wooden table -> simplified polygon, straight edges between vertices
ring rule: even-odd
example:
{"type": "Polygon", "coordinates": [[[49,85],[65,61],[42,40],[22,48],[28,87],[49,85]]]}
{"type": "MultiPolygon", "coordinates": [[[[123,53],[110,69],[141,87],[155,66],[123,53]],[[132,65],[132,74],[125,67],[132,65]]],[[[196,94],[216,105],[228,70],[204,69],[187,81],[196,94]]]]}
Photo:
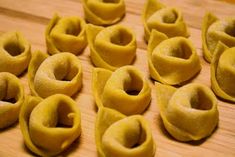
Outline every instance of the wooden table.
{"type": "MultiPolygon", "coordinates": [[[[193,157],[214,157],[218,156],[225,157],[235,156],[235,105],[219,101],[218,104],[220,116],[219,126],[211,137],[197,142],[182,143],[175,140],[166,132],[161,121],[158,108],[156,104],[155,90],[152,82],[149,78],[152,88],[152,100],[150,106],[144,115],[151,125],[154,138],[157,145],[156,156],[161,157],[178,157],[182,156],[193,157]]],[[[22,32],[30,42],[33,51],[38,49],[46,52],[45,38],[44,35],[45,28],[51,18],[55,12],[62,16],[76,15],[83,17],[83,9],[80,0],[0,0],[0,33],[8,31],[17,30],[22,32]]],[[[207,10],[212,12],[222,19],[229,16],[235,15],[235,9],[234,0],[218,1],[220,0],[162,0],[166,5],[179,7],[184,14],[185,19],[191,31],[191,39],[196,47],[203,67],[199,75],[192,81],[202,83],[210,87],[210,71],[209,64],[202,59],[201,38],[201,28],[202,18],[207,10]]],[[[82,133],[80,139],[74,142],[70,148],[61,156],[93,157],[97,157],[94,135],[94,125],[96,114],[96,110],[94,100],[91,89],[91,72],[93,67],[89,57],[89,50],[87,47],[79,58],[82,62],[83,68],[83,88],[77,95],[75,99],[82,112],[82,133]]],[[[140,17],[145,0],[125,0],[126,4],[126,15],[121,23],[126,26],[132,28],[136,35],[138,44],[137,57],[134,65],[137,67],[149,77],[149,73],[147,65],[146,50],[147,46],[143,39],[144,32],[142,22],[140,17]]],[[[33,156],[25,146],[18,123],[11,127],[0,132],[0,157],[16,157],[33,156]]],[[[27,79],[27,72],[20,78],[25,87],[26,93],[29,94],[27,79]]]]}

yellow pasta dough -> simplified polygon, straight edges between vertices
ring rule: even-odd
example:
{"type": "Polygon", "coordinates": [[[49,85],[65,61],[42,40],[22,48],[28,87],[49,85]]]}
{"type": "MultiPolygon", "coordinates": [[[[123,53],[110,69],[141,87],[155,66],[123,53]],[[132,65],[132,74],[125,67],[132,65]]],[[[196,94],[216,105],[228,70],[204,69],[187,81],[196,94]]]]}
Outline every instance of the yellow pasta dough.
{"type": "Polygon", "coordinates": [[[51,95],[58,93],[64,94],[70,96],[74,95],[77,91],[81,89],[82,83],[82,67],[79,59],[74,55],[70,53],[66,52],[61,53],[53,55],[48,57],[47,54],[39,51],[35,51],[30,62],[28,71],[29,85],[32,94],[40,97],[45,98],[51,95]]]}
{"type": "Polygon", "coordinates": [[[223,43],[220,42],[218,43],[213,55],[211,65],[211,82],[212,88],[216,95],[226,100],[230,101],[235,102],[235,93],[234,89],[235,89],[234,83],[235,75],[234,65],[235,57],[235,47],[230,48],[223,44],[223,43]]]}
{"type": "Polygon", "coordinates": [[[176,8],[167,7],[163,4],[161,3],[157,0],[147,0],[146,4],[145,5],[142,17],[144,25],[145,33],[145,40],[148,41],[150,37],[151,31],[154,30],[164,33],[166,36],[171,37],[179,36],[188,37],[189,35],[186,24],[184,21],[182,14],[180,10],[176,8]]]}
{"type": "Polygon", "coordinates": [[[179,37],[169,38],[164,34],[154,30],[151,33],[151,35],[148,46],[148,63],[151,77],[156,80],[162,83],[167,84],[174,85],[181,84],[195,76],[201,69],[200,61],[198,56],[196,50],[189,39],[183,37],[179,37]]]}
{"type": "Polygon", "coordinates": [[[207,87],[203,85],[197,83],[193,83],[189,84],[177,89],[168,85],[164,85],[159,83],[156,83],[157,102],[160,109],[160,114],[166,129],[174,138],[180,141],[184,141],[199,140],[208,136],[211,135],[218,123],[219,115],[217,107],[217,101],[215,96],[211,90],[207,87]]]}
{"type": "Polygon", "coordinates": [[[9,32],[2,34],[0,37],[0,72],[9,72],[13,74],[18,76],[19,75],[25,70],[27,69],[31,56],[31,49],[30,45],[20,32],[9,32]]]}
{"type": "Polygon", "coordinates": [[[88,42],[90,49],[90,56],[92,61],[95,66],[111,70],[114,70],[122,66],[127,65],[132,63],[136,55],[136,39],[132,31],[129,29],[123,26],[119,25],[111,26],[106,28],[89,24],[87,27],[87,34],[88,42]]]}
{"type": "Polygon", "coordinates": [[[206,13],[203,20],[202,31],[202,35],[203,51],[204,59],[205,57],[206,61],[211,62],[212,57],[214,53],[214,51],[219,41],[228,46],[229,47],[234,47],[235,45],[235,27],[234,22],[235,24],[235,18],[230,18],[223,20],[219,20],[217,17],[210,13],[206,13]]]}
{"type": "Polygon", "coordinates": [[[96,129],[95,133],[96,145],[99,157],[154,157],[156,147],[152,135],[151,130],[147,121],[143,117],[139,115],[135,115],[128,117],[112,109],[101,107],[99,109],[96,121],[96,129]]]}
{"type": "Polygon", "coordinates": [[[87,43],[85,32],[85,28],[86,24],[84,20],[80,18],[75,16],[67,17],[62,18],[57,15],[54,15],[47,27],[45,33],[47,47],[48,51],[50,54],[54,54],[62,52],[70,52],[76,55],[80,54],[85,47],[86,47],[87,43]]]}
{"type": "Polygon", "coordinates": [[[80,111],[77,107],[75,102],[69,97],[61,94],[57,94],[47,98],[43,100],[38,97],[27,96],[26,100],[21,109],[19,119],[21,131],[23,135],[26,146],[34,153],[41,156],[54,156],[60,153],[66,149],[72,142],[80,136],[81,130],[81,122],[80,111]]]}
{"type": "Polygon", "coordinates": [[[96,103],[98,107],[103,107],[103,106],[115,109],[122,113],[126,115],[139,114],[141,113],[148,107],[151,100],[151,89],[147,81],[143,77],[141,73],[133,66],[125,66],[120,68],[113,72],[105,69],[99,68],[94,68],[92,76],[92,84],[93,94],[95,98],[96,103]]]}
{"type": "Polygon", "coordinates": [[[97,25],[110,25],[116,23],[122,19],[125,14],[125,5],[124,0],[82,0],[83,2],[83,6],[85,17],[86,20],[91,23],[97,25]]]}
{"type": "Polygon", "coordinates": [[[12,74],[7,72],[1,72],[0,75],[0,129],[6,128],[14,123],[18,120],[19,112],[20,108],[24,101],[24,90],[23,86],[18,78],[12,74]]]}

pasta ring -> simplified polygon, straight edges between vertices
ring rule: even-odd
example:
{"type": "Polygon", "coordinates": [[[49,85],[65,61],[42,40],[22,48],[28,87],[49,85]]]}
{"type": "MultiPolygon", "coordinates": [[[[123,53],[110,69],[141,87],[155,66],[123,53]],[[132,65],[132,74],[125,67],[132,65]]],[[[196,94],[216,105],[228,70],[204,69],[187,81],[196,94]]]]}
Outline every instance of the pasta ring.
{"type": "Polygon", "coordinates": [[[235,27],[234,22],[235,24],[235,18],[229,18],[225,20],[220,20],[215,16],[212,14],[208,12],[209,13],[206,13],[203,20],[202,29],[202,41],[203,51],[203,55],[206,61],[210,63],[215,50],[217,45],[219,41],[229,47],[234,47],[235,45],[235,27]]]}
{"type": "Polygon", "coordinates": [[[185,22],[184,21],[181,11],[179,9],[175,8],[166,7],[165,5],[161,3],[157,0],[147,0],[144,9],[142,16],[143,21],[144,25],[145,35],[145,40],[148,41],[152,30],[155,30],[165,34],[165,35],[169,37],[169,38],[178,36],[189,37],[189,35],[190,35],[185,22]]]}
{"type": "Polygon", "coordinates": [[[76,56],[72,54],[67,52],[56,54],[52,56],[47,57],[47,55],[46,54],[39,51],[35,51],[37,52],[34,52],[31,60],[29,66],[28,74],[29,82],[29,86],[32,94],[40,97],[45,98],[49,96],[57,93],[64,94],[70,96],[74,95],[77,91],[81,89],[82,83],[82,67],[80,61],[76,56]]]}
{"type": "Polygon", "coordinates": [[[54,54],[62,52],[70,52],[76,55],[80,54],[87,44],[85,32],[85,28],[86,24],[84,20],[78,17],[73,16],[61,18],[56,14],[51,20],[47,27],[45,32],[46,42],[47,48],[49,53],[53,55],[54,54]]]}
{"type": "Polygon", "coordinates": [[[186,85],[178,89],[168,85],[164,85],[156,82],[157,100],[160,110],[160,114],[164,125],[167,131],[176,139],[180,141],[184,141],[199,140],[208,136],[211,135],[218,123],[219,115],[217,107],[217,101],[215,96],[211,90],[207,87],[201,84],[193,83],[186,85]]]}
{"type": "Polygon", "coordinates": [[[31,56],[31,47],[27,40],[26,40],[20,32],[9,32],[2,34],[0,37],[0,72],[9,72],[17,76],[21,74],[23,71],[27,69],[31,56]]]}
{"type": "Polygon", "coordinates": [[[165,84],[174,85],[181,84],[195,76],[201,69],[200,61],[195,49],[189,39],[182,37],[176,37],[168,39],[168,38],[165,34],[152,30],[151,35],[148,46],[148,63],[151,77],[156,80],[160,82],[165,84]]]}
{"type": "Polygon", "coordinates": [[[122,66],[127,65],[132,63],[136,55],[136,39],[134,35],[131,30],[123,26],[119,25],[111,26],[106,28],[98,26],[95,26],[91,24],[87,26],[87,34],[88,42],[90,49],[90,55],[91,59],[95,66],[111,70],[113,71],[122,66]]]}
{"type": "Polygon", "coordinates": [[[128,117],[112,109],[103,107],[99,109],[96,121],[96,127],[95,136],[97,149],[99,157],[109,157],[113,156],[118,157],[153,157],[155,153],[156,148],[148,122],[140,115],[135,115],[128,117]]]}
{"type": "Polygon", "coordinates": [[[131,66],[125,66],[118,69],[114,72],[105,69],[99,68],[95,68],[93,71],[92,80],[92,84],[93,94],[95,98],[96,103],[99,108],[104,106],[105,107],[113,108],[126,115],[139,114],[146,110],[150,103],[151,99],[151,89],[148,84],[147,80],[144,79],[142,75],[135,67],[131,66]]]}
{"type": "Polygon", "coordinates": [[[233,102],[235,102],[234,82],[235,74],[234,68],[235,54],[235,47],[230,48],[223,44],[224,43],[219,42],[217,45],[217,47],[214,52],[212,59],[211,66],[211,82],[212,88],[216,95],[226,100],[233,102]]]}
{"type": "Polygon", "coordinates": [[[91,23],[97,25],[110,25],[116,23],[121,20],[124,15],[125,15],[125,5],[124,0],[83,0],[83,5],[85,17],[86,20],[91,23]]]}
{"type": "Polygon", "coordinates": [[[24,90],[23,86],[18,78],[12,74],[7,72],[1,72],[0,75],[0,129],[6,128],[14,123],[18,120],[19,112],[20,108],[24,101],[24,90]]]}
{"type": "Polygon", "coordinates": [[[43,100],[38,97],[33,97],[31,96],[27,97],[25,102],[21,109],[19,119],[21,131],[23,135],[26,146],[34,153],[41,156],[54,156],[60,153],[65,150],[68,146],[72,144],[72,142],[80,136],[81,132],[81,123],[80,110],[76,107],[76,103],[69,97],[61,94],[57,94],[47,98],[43,100]]]}

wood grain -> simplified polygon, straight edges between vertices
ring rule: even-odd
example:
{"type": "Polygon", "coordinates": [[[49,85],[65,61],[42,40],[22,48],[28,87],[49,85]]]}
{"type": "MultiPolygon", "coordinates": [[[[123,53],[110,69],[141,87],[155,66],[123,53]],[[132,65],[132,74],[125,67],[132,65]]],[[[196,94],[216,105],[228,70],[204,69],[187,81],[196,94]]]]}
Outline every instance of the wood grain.
{"type": "MultiPolygon", "coordinates": [[[[149,79],[152,89],[152,100],[150,106],[144,115],[151,125],[154,138],[157,145],[156,156],[161,157],[199,157],[231,157],[235,156],[235,105],[220,101],[218,103],[220,115],[219,125],[212,136],[203,140],[195,142],[182,143],[175,140],[167,133],[163,126],[159,113],[155,96],[155,90],[153,87],[153,81],[149,79]]],[[[83,10],[80,0],[21,0],[0,0],[0,33],[15,30],[21,31],[30,42],[33,50],[38,50],[46,51],[44,32],[47,24],[55,12],[62,16],[76,15],[83,17],[83,10]]],[[[235,8],[234,1],[230,0],[221,1],[215,0],[162,0],[166,5],[173,6],[180,8],[190,29],[191,35],[190,39],[192,40],[197,49],[198,54],[200,55],[203,68],[198,76],[191,81],[202,83],[210,87],[210,71],[209,64],[202,59],[201,44],[201,28],[202,18],[206,11],[211,11],[220,18],[224,18],[228,16],[235,15],[235,8]]],[[[60,156],[93,157],[97,156],[94,137],[94,125],[96,114],[96,109],[91,89],[91,72],[93,67],[89,57],[89,48],[86,48],[82,54],[78,58],[82,61],[83,69],[83,88],[75,97],[76,102],[82,113],[82,136],[67,150],[60,156]]],[[[145,0],[126,0],[126,15],[121,23],[126,26],[130,27],[135,32],[138,44],[137,57],[134,65],[137,67],[149,78],[149,73],[147,65],[146,50],[147,46],[143,39],[144,32],[142,22],[140,17],[145,0]]],[[[7,129],[0,131],[0,157],[13,157],[17,156],[21,157],[32,156],[34,155],[25,147],[19,126],[20,125],[16,124],[7,129]]],[[[27,79],[27,72],[20,77],[20,78],[25,87],[26,93],[29,94],[27,79]]]]}

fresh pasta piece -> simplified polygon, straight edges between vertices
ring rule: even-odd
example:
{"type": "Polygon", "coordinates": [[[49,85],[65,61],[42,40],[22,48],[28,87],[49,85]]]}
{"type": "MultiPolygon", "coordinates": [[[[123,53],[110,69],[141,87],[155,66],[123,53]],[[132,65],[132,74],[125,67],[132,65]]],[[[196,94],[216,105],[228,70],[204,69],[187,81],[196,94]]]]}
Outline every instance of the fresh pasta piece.
{"type": "Polygon", "coordinates": [[[18,78],[12,74],[7,72],[1,72],[0,75],[0,129],[6,128],[14,123],[18,120],[19,112],[20,108],[24,101],[24,90],[23,86],[18,78]]]}
{"type": "Polygon", "coordinates": [[[151,130],[147,121],[143,117],[139,115],[135,115],[127,117],[119,112],[109,108],[101,107],[98,112],[95,127],[95,136],[97,149],[99,157],[114,157],[112,156],[119,157],[153,157],[155,153],[156,146],[153,139],[152,135],[151,130]]]}
{"type": "Polygon", "coordinates": [[[48,57],[47,54],[39,51],[35,51],[32,56],[32,58],[30,62],[28,72],[29,86],[32,94],[40,97],[45,98],[49,96],[57,93],[64,94],[70,96],[74,95],[77,91],[81,89],[82,83],[82,67],[79,59],[74,55],[70,53],[66,52],[56,54],[48,57]]]}
{"type": "Polygon", "coordinates": [[[81,133],[81,122],[80,111],[77,107],[75,102],[69,97],[65,95],[60,94],[56,94],[47,98],[43,100],[41,98],[37,97],[30,96],[26,97],[26,100],[21,109],[19,118],[20,126],[26,146],[34,153],[40,156],[54,156],[64,151],[67,147],[71,145],[73,141],[79,137],[81,133]]]}
{"type": "Polygon", "coordinates": [[[125,14],[125,4],[124,0],[83,0],[83,4],[85,19],[89,22],[96,25],[110,25],[116,23],[122,19],[125,14]]]}
{"type": "Polygon", "coordinates": [[[160,111],[161,118],[166,129],[174,138],[180,141],[184,141],[199,140],[206,137],[211,135],[218,123],[219,115],[217,107],[217,101],[215,96],[211,90],[207,87],[203,85],[197,83],[193,83],[189,84],[177,89],[168,85],[164,85],[156,82],[156,88],[157,100],[160,111]]]}
{"type": "Polygon", "coordinates": [[[207,12],[209,13],[206,13],[203,20],[202,29],[202,38],[203,54],[206,61],[210,63],[216,47],[219,41],[229,47],[234,47],[235,45],[235,18],[229,18],[224,20],[220,20],[215,16],[211,13],[207,12]]]}
{"type": "Polygon", "coordinates": [[[234,90],[235,86],[234,84],[235,74],[234,66],[235,56],[235,47],[230,48],[225,45],[221,42],[218,43],[213,55],[211,65],[211,84],[212,88],[216,95],[226,100],[233,102],[235,102],[235,94],[234,90]]]}
{"type": "Polygon", "coordinates": [[[0,37],[0,72],[9,72],[17,76],[27,69],[31,56],[31,47],[27,40],[26,40],[20,32],[9,32],[2,34],[0,37]]]}
{"type": "Polygon", "coordinates": [[[163,33],[170,38],[170,37],[174,37],[179,36],[187,37],[190,35],[185,22],[184,21],[182,14],[180,10],[176,8],[166,7],[165,5],[161,3],[157,0],[147,0],[144,9],[142,16],[145,32],[145,39],[148,43],[152,29],[160,32],[163,33]]]}
{"type": "Polygon", "coordinates": [[[195,76],[201,69],[200,61],[198,56],[196,50],[189,39],[183,37],[179,37],[169,38],[164,34],[154,30],[151,33],[151,35],[148,46],[148,63],[151,77],[156,80],[162,83],[171,85],[175,85],[184,83],[195,76]]]}
{"type": "Polygon", "coordinates": [[[131,66],[125,66],[118,69],[114,72],[105,69],[99,68],[94,68],[92,76],[92,88],[96,103],[99,108],[104,106],[105,107],[113,108],[126,115],[139,114],[145,111],[149,105],[151,100],[151,89],[147,81],[143,77],[141,73],[135,67],[131,66]]]}
{"type": "Polygon", "coordinates": [[[49,53],[53,55],[54,54],[64,52],[70,52],[76,55],[80,54],[85,47],[86,47],[87,43],[85,32],[85,28],[86,24],[84,20],[78,17],[73,16],[69,17],[65,17],[61,18],[56,14],[51,20],[46,29],[45,33],[47,49],[49,53]]]}
{"type": "Polygon", "coordinates": [[[88,42],[90,49],[90,56],[92,61],[95,66],[111,70],[115,70],[120,67],[126,65],[131,64],[135,58],[136,54],[136,39],[134,35],[131,30],[123,26],[119,25],[111,26],[106,28],[89,24],[86,31],[87,33],[88,42]]]}

